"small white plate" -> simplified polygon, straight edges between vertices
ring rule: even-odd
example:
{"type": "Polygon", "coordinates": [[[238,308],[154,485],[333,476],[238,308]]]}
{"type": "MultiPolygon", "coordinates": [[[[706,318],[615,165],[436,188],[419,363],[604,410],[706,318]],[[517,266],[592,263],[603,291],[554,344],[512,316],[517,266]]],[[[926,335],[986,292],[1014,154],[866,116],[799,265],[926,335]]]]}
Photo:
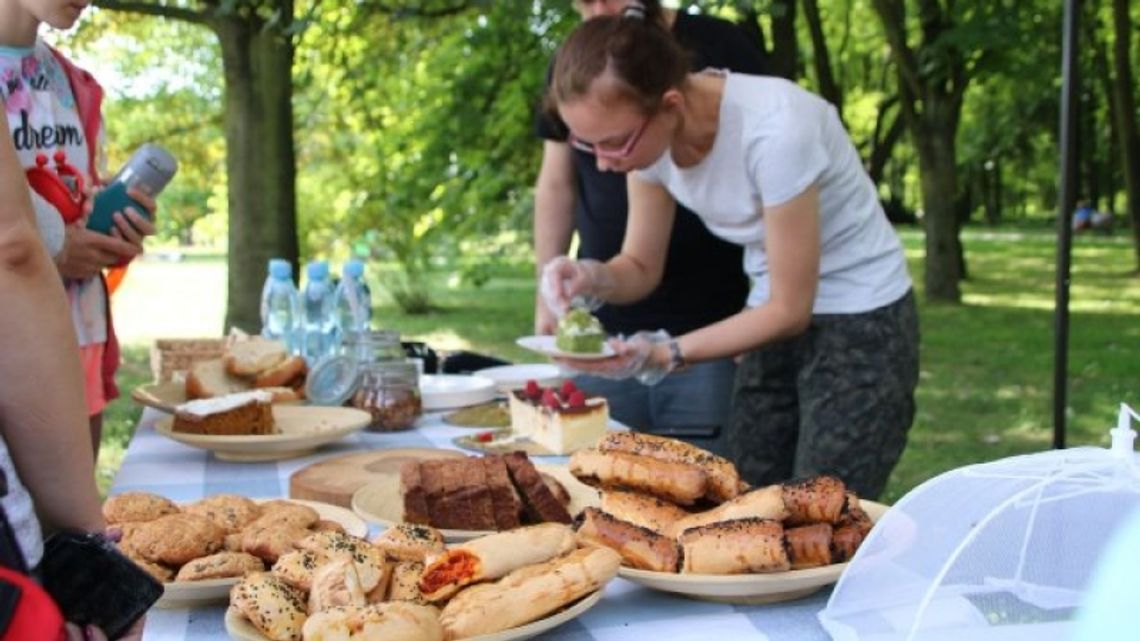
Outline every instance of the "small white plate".
{"type": "Polygon", "coordinates": [[[615,355],[613,348],[608,343],[604,343],[601,353],[588,353],[566,352],[559,350],[555,344],[556,337],[552,335],[535,335],[518,338],[516,342],[519,346],[541,354],[553,357],[584,360],[599,360],[611,357],[615,355]]]}
{"type": "Polygon", "coordinates": [[[513,390],[524,388],[528,380],[533,380],[543,387],[550,387],[560,385],[564,378],[558,366],[545,363],[507,365],[488,368],[476,371],[474,375],[480,376],[491,379],[496,383],[499,393],[506,394],[513,390]]]}
{"type": "Polygon", "coordinates": [[[481,404],[493,400],[497,394],[495,381],[480,376],[447,374],[423,375],[419,384],[424,411],[435,411],[481,404]]]}

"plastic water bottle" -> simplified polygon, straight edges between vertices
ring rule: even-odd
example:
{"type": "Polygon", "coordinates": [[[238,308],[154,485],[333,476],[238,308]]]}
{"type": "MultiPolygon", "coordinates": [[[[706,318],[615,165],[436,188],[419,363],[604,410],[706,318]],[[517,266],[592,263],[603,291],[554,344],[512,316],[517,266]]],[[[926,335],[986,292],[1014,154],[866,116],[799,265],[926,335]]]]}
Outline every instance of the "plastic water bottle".
{"type": "Polygon", "coordinates": [[[299,315],[298,304],[298,294],[292,279],[292,266],[289,261],[281,259],[270,259],[268,266],[268,275],[262,293],[261,303],[262,337],[284,341],[291,353],[299,352],[297,337],[297,323],[299,315]]]}
{"type": "Polygon", "coordinates": [[[338,334],[341,340],[351,333],[366,331],[370,328],[371,312],[371,298],[370,291],[363,278],[364,264],[359,260],[352,259],[346,262],[343,267],[341,280],[335,291],[335,308],[338,334]]]}
{"type": "Polygon", "coordinates": [[[327,261],[312,261],[307,266],[307,280],[302,296],[304,340],[302,354],[311,365],[331,352],[334,345],[336,326],[334,306],[334,292],[329,279],[329,269],[327,261]]]}

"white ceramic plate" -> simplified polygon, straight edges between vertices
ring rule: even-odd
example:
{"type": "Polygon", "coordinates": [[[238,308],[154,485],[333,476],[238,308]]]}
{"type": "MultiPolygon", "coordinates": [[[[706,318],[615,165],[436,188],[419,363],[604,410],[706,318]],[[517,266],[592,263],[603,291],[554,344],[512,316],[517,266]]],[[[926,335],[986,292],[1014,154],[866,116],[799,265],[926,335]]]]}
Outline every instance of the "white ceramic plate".
{"type": "MultiPolygon", "coordinates": [[[[703,575],[657,572],[624,567],[619,568],[619,576],[650,588],[703,600],[739,604],[759,604],[786,601],[801,598],[837,581],[848,563],[842,563],[817,568],[765,574],[730,575],[703,575]]],[[[862,500],[861,505],[873,521],[877,522],[886,511],[888,506],[870,501],[862,500]]]]}
{"type": "MultiPolygon", "coordinates": [[[[236,577],[198,581],[177,581],[164,584],[164,593],[155,606],[162,608],[189,608],[219,602],[225,602],[228,598],[230,589],[237,581],[236,577]]],[[[322,519],[335,521],[341,525],[349,535],[363,538],[367,536],[368,526],[361,518],[348,509],[324,503],[292,499],[287,499],[292,502],[311,507],[319,513],[322,519]]]]}
{"type": "Polygon", "coordinates": [[[558,349],[555,344],[555,335],[537,335],[522,337],[516,340],[517,345],[538,353],[553,357],[584,360],[599,360],[611,357],[615,355],[613,348],[608,343],[604,343],[601,353],[587,353],[565,352],[558,349]]]}
{"type": "Polygon", "coordinates": [[[419,384],[424,411],[435,411],[481,404],[493,400],[497,394],[494,380],[479,376],[447,374],[423,375],[419,384]]]}
{"type": "MultiPolygon", "coordinates": [[[[520,641],[530,638],[554,628],[580,615],[595,605],[601,598],[603,591],[599,590],[581,599],[569,607],[542,619],[520,626],[499,632],[467,638],[461,641],[520,641]]],[[[270,641],[243,616],[232,608],[227,608],[225,616],[225,627],[231,638],[237,641],[270,641]]]]}
{"type": "MultiPolygon", "coordinates": [[[[362,487],[353,494],[352,509],[359,516],[370,522],[374,522],[387,527],[403,522],[404,508],[403,498],[400,491],[400,479],[398,474],[391,474],[372,482],[362,487]]],[[[566,489],[570,496],[569,512],[573,516],[588,506],[600,506],[600,498],[597,490],[582,483],[571,475],[566,465],[534,465],[538,471],[549,475],[559,481],[566,489]]],[[[439,530],[448,542],[467,541],[493,532],[485,531],[443,529],[439,530]]]]}
{"type": "Polygon", "coordinates": [[[494,381],[500,394],[506,394],[513,390],[524,388],[528,380],[533,380],[543,387],[550,387],[560,385],[564,378],[558,366],[545,363],[523,364],[499,366],[475,371],[475,375],[488,378],[494,381]]]}
{"type": "Polygon", "coordinates": [[[162,435],[187,445],[212,451],[222,461],[251,462],[286,459],[308,454],[322,445],[339,439],[368,425],[371,421],[371,415],[367,412],[353,408],[306,406],[273,406],[275,424],[281,433],[264,435],[208,435],[173,432],[173,417],[166,417],[155,423],[155,430],[162,435]]]}

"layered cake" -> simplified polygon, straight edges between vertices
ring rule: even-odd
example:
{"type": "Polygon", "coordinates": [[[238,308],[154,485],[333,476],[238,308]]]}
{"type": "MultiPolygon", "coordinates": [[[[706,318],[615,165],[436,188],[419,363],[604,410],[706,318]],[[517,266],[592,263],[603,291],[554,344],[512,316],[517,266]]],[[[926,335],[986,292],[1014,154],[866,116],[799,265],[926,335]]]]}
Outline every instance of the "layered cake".
{"type": "Polygon", "coordinates": [[[270,391],[255,390],[206,399],[194,400],[175,407],[172,431],[187,433],[213,435],[261,435],[277,433],[271,406],[273,395],[270,391]]]}
{"type": "Polygon", "coordinates": [[[560,319],[555,336],[555,346],[563,352],[596,354],[602,352],[605,335],[604,330],[599,320],[584,309],[576,308],[571,310],[560,319]]]}
{"type": "Polygon", "coordinates": [[[609,418],[607,401],[599,396],[588,396],[576,387],[572,381],[565,381],[560,389],[543,388],[531,379],[524,389],[513,391],[508,398],[512,431],[525,436],[555,454],[564,455],[591,445],[605,434],[609,418]]]}

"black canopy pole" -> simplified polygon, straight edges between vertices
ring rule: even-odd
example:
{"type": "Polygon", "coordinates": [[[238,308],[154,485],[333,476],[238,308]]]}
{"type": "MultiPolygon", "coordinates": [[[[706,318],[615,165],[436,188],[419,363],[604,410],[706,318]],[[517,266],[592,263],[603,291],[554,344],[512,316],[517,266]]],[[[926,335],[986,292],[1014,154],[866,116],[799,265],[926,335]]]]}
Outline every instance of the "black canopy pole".
{"type": "Polygon", "coordinates": [[[1060,104],[1060,209],[1057,220],[1058,232],[1056,267],[1054,397],[1053,417],[1054,423],[1053,447],[1065,448],[1066,432],[1067,380],[1069,325],[1069,296],[1071,276],[1072,225],[1071,218],[1076,202],[1078,148],[1078,103],[1076,99],[1079,87],[1078,46],[1078,25],[1080,17],[1080,0],[1065,0],[1063,26],[1062,84],[1060,104]]]}

